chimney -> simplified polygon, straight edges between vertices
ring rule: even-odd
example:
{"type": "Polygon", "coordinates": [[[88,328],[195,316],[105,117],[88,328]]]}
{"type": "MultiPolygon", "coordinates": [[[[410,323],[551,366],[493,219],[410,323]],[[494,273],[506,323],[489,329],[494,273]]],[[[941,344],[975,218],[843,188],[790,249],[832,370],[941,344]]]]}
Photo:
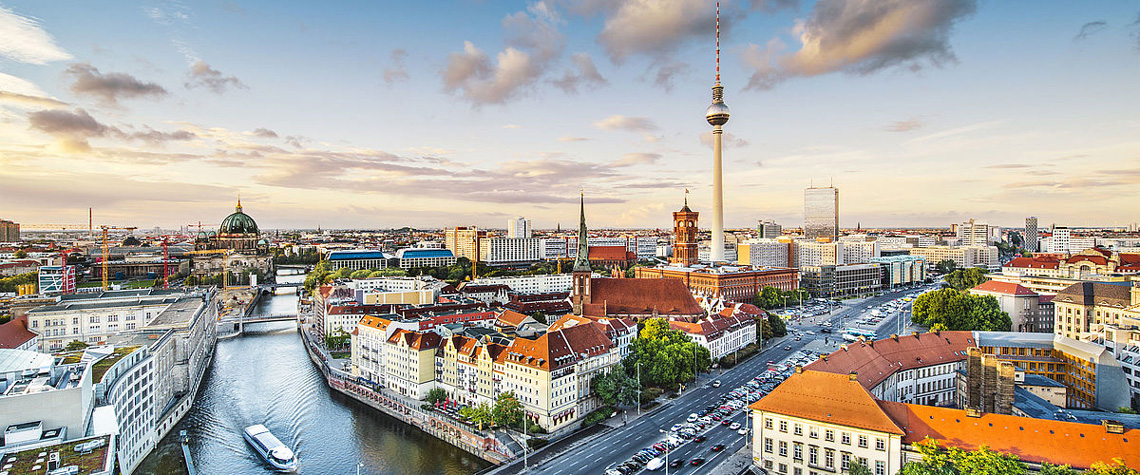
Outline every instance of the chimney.
{"type": "Polygon", "coordinates": [[[820,354],[821,358],[825,363],[827,360],[828,356],[824,354],[820,354]]]}
{"type": "Polygon", "coordinates": [[[976,418],[980,418],[983,414],[979,409],[975,408],[966,408],[966,415],[967,417],[976,418]]]}
{"type": "Polygon", "coordinates": [[[802,365],[796,365],[795,368],[795,374],[802,374],[803,370],[803,369],[802,365]]]}
{"type": "Polygon", "coordinates": [[[1120,421],[1110,420],[1102,420],[1101,422],[1107,433],[1112,434],[1124,434],[1124,425],[1120,421]]]}
{"type": "Polygon", "coordinates": [[[916,339],[919,339],[919,332],[915,331],[913,331],[912,334],[916,339]]]}
{"type": "Polygon", "coordinates": [[[849,376],[849,381],[855,382],[856,380],[857,382],[857,372],[850,372],[848,376],[849,376]]]}
{"type": "Polygon", "coordinates": [[[848,351],[848,347],[847,344],[843,344],[842,343],[841,348],[844,352],[846,352],[848,351]]]}
{"type": "Polygon", "coordinates": [[[897,342],[899,341],[898,335],[896,334],[891,334],[891,339],[897,342]]]}

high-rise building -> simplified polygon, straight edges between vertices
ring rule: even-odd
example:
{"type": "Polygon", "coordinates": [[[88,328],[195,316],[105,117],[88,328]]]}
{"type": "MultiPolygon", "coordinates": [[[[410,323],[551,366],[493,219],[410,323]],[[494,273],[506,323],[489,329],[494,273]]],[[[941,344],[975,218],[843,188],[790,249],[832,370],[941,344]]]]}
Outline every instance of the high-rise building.
{"type": "Polygon", "coordinates": [[[713,93],[712,104],[706,109],[706,119],[713,128],[714,150],[713,187],[713,212],[711,228],[710,261],[715,262],[725,262],[723,212],[722,163],[722,139],[723,131],[722,126],[729,120],[730,114],[729,109],[723,100],[723,87],[720,81],[719,58],[720,49],[719,44],[719,4],[718,2],[716,17],[716,82],[712,89],[713,93]]]}
{"type": "Polygon", "coordinates": [[[1023,248],[1031,252],[1038,252],[1038,222],[1037,217],[1027,217],[1025,220],[1025,231],[1023,239],[1023,248]]]}
{"type": "Polygon", "coordinates": [[[468,227],[445,228],[445,239],[444,244],[446,249],[451,250],[456,258],[466,258],[473,261],[482,260],[488,254],[485,250],[480,248],[482,240],[487,237],[486,231],[480,230],[473,226],[468,227]]]}
{"type": "Polygon", "coordinates": [[[835,242],[838,238],[839,224],[839,190],[834,187],[810,187],[805,189],[804,200],[804,229],[805,237],[809,239],[827,238],[835,242]]]}
{"type": "Polygon", "coordinates": [[[699,213],[691,210],[687,205],[687,194],[685,204],[679,211],[673,213],[675,240],[673,250],[673,256],[670,260],[671,263],[687,266],[698,263],[699,254],[697,240],[697,226],[699,213]]]}
{"type": "Polygon", "coordinates": [[[956,236],[961,239],[960,245],[965,246],[987,246],[990,242],[990,227],[987,223],[971,219],[956,226],[956,236]]]}
{"type": "Polygon", "coordinates": [[[525,217],[518,217],[517,218],[509,219],[507,227],[508,237],[512,239],[521,238],[531,238],[532,236],[531,224],[525,217]]]}
{"type": "Polygon", "coordinates": [[[0,242],[16,242],[20,241],[20,225],[12,221],[0,219],[0,242]]]}
{"type": "Polygon", "coordinates": [[[1049,252],[1058,253],[1065,253],[1070,252],[1071,229],[1061,226],[1054,226],[1052,234],[1051,245],[1049,252]]]}
{"type": "Polygon", "coordinates": [[[778,224],[771,220],[760,220],[757,228],[758,234],[758,238],[765,239],[772,239],[780,237],[782,234],[782,228],[780,224],[778,224]]]}

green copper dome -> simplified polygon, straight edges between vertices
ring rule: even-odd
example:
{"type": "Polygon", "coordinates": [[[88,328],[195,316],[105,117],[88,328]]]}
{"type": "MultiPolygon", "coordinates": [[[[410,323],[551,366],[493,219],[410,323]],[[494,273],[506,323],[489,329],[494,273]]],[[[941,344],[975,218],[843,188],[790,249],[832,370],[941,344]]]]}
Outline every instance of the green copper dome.
{"type": "Polygon", "coordinates": [[[249,216],[242,212],[242,207],[239,201],[236,207],[236,212],[228,216],[222,221],[218,233],[222,235],[233,234],[258,234],[259,232],[256,222],[249,216]]]}

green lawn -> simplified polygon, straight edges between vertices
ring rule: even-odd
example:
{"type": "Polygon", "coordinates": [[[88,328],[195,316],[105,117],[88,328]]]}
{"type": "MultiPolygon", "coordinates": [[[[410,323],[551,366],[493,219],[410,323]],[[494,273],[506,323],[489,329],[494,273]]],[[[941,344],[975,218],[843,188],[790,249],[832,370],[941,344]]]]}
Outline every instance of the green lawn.
{"type": "Polygon", "coordinates": [[[112,354],[100,360],[93,365],[93,376],[92,381],[96,383],[100,383],[104,375],[109,369],[112,366],[124,357],[136,350],[140,346],[132,346],[126,347],[116,348],[112,354]]]}

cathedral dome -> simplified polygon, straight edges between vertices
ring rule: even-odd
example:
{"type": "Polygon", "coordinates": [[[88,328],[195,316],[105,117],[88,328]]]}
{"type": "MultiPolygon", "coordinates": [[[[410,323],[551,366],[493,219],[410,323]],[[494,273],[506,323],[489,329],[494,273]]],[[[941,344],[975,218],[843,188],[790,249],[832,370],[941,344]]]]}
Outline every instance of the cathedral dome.
{"type": "Polygon", "coordinates": [[[224,219],[221,224],[219,229],[218,234],[223,235],[246,234],[258,234],[259,232],[256,222],[248,215],[242,212],[242,208],[239,201],[235,212],[224,219]]]}

